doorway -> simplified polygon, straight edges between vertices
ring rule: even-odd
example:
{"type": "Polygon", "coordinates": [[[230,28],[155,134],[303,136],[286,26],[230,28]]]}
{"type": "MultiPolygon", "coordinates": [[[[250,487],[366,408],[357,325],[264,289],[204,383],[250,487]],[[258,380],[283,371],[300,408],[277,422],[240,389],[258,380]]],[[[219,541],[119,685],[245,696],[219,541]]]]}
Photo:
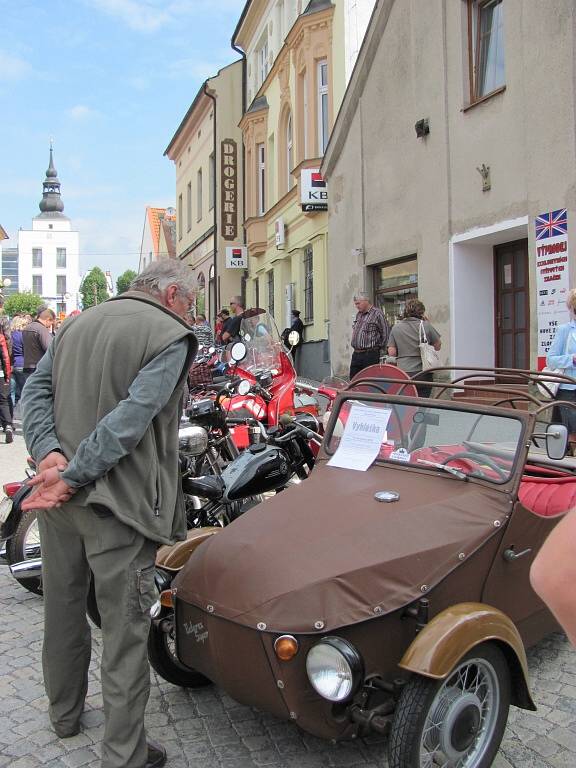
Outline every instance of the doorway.
{"type": "Polygon", "coordinates": [[[530,369],[529,324],[528,245],[528,239],[523,239],[494,246],[495,327],[496,367],[530,369]]]}

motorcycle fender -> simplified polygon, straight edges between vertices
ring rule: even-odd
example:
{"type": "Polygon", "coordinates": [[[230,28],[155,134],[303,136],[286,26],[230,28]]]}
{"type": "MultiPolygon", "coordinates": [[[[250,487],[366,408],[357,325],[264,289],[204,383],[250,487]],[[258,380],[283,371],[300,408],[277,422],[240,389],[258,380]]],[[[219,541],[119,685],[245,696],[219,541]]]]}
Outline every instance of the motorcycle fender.
{"type": "Polygon", "coordinates": [[[205,527],[188,530],[186,541],[179,542],[173,545],[164,545],[159,548],[156,555],[156,565],[175,573],[181,569],[186,563],[194,551],[205,541],[223,529],[219,527],[205,527]]]}
{"type": "Polygon", "coordinates": [[[12,537],[22,517],[21,501],[31,492],[32,488],[24,484],[22,488],[17,491],[12,500],[12,508],[6,520],[0,527],[0,539],[3,541],[12,537]]]}
{"type": "Polygon", "coordinates": [[[491,606],[480,603],[461,603],[444,610],[433,618],[418,634],[403,656],[399,664],[402,669],[433,679],[444,679],[467,653],[481,643],[492,641],[496,643],[505,656],[510,670],[512,691],[512,703],[516,706],[525,709],[536,710],[528,685],[528,666],[523,642],[515,625],[503,612],[491,606]]]}

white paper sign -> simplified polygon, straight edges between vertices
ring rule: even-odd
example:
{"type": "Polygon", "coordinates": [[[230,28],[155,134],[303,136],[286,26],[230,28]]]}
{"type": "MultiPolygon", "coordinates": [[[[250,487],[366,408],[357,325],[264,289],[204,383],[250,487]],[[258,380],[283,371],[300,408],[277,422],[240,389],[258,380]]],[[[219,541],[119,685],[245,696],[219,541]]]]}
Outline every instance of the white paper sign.
{"type": "Polygon", "coordinates": [[[338,448],[327,464],[331,466],[366,471],[378,455],[381,446],[387,435],[386,430],[391,413],[390,409],[377,408],[359,404],[352,404],[338,448]]]}

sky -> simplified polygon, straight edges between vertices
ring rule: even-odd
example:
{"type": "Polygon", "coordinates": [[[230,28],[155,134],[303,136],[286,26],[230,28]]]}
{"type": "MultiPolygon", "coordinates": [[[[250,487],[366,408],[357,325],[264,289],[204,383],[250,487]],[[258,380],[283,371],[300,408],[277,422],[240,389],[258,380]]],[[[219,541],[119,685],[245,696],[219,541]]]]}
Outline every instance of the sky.
{"type": "Polygon", "coordinates": [[[246,0],[18,0],[0,0],[1,35],[0,53],[0,223],[12,239],[3,242],[4,247],[16,246],[18,228],[31,229],[32,218],[38,214],[51,139],[66,213],[80,234],[80,265],[82,273],[95,266],[111,271],[114,279],[127,269],[137,269],[146,206],[175,206],[175,170],[172,162],[162,155],[204,80],[239,57],[229,43],[246,0]]]}

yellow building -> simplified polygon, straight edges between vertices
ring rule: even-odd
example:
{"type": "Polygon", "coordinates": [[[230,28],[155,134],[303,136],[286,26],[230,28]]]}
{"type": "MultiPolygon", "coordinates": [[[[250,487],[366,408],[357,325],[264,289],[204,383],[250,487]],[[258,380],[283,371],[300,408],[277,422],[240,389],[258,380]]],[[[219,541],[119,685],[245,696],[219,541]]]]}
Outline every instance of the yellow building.
{"type": "Polygon", "coordinates": [[[280,329],[290,325],[292,309],[298,309],[305,326],[305,341],[298,367],[302,374],[320,378],[330,373],[328,295],[328,196],[319,171],[331,130],[358,52],[374,0],[342,0],[333,4],[327,0],[311,0],[307,5],[297,0],[248,0],[233,36],[233,44],[244,52],[246,60],[245,88],[249,105],[241,122],[245,153],[245,226],[249,263],[247,304],[264,306],[273,314],[280,329]]]}
{"type": "Polygon", "coordinates": [[[228,305],[230,296],[242,293],[246,264],[243,260],[242,135],[238,126],[242,113],[242,61],[237,61],[204,82],[164,153],[174,163],[176,170],[176,255],[193,269],[197,280],[197,312],[204,312],[212,323],[220,307],[228,305]]]}

